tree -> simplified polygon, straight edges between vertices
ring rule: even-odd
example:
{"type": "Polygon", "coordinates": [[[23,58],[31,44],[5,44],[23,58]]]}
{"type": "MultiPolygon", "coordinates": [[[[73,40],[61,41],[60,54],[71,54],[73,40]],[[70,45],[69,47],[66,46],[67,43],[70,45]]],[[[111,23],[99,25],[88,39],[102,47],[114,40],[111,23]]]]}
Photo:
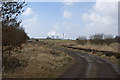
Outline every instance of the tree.
{"type": "Polygon", "coordinates": [[[101,34],[97,34],[93,35],[90,36],[90,39],[104,39],[104,34],[102,32],[101,34]]]}
{"type": "Polygon", "coordinates": [[[1,51],[7,51],[5,50],[9,51],[9,55],[10,55],[10,51],[16,48],[20,48],[21,50],[21,45],[26,42],[26,40],[30,39],[29,38],[25,32],[22,26],[20,25],[22,21],[18,20],[18,16],[22,14],[24,12],[23,7],[27,5],[26,4],[25,2],[1,2],[0,12],[2,23],[2,46],[3,44],[2,48],[3,50],[1,51]]]}
{"type": "Polygon", "coordinates": [[[102,32],[101,34],[97,34],[93,35],[90,36],[90,40],[89,40],[91,44],[96,44],[97,45],[98,44],[102,44],[100,45],[104,44],[104,34],[102,32]]]}

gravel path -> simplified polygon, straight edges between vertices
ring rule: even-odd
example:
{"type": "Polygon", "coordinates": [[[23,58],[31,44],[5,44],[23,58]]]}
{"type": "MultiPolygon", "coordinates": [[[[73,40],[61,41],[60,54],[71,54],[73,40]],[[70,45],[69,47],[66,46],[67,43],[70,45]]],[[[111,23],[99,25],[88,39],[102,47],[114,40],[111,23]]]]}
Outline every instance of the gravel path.
{"type": "Polygon", "coordinates": [[[110,64],[110,63],[99,57],[97,57],[93,55],[82,53],[78,52],[80,51],[75,51],[65,48],[52,47],[50,48],[58,50],[68,53],[68,55],[72,56],[74,58],[75,62],[75,64],[62,75],[58,77],[61,78],[118,78],[118,74],[117,69],[115,70],[116,69],[112,67],[114,66],[110,64]]]}

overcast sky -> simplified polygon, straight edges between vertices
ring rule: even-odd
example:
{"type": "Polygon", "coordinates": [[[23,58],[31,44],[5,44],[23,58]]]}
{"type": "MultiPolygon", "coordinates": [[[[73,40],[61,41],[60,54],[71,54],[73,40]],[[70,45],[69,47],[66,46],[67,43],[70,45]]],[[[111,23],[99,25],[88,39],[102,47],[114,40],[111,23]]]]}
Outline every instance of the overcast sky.
{"type": "Polygon", "coordinates": [[[57,35],[61,37],[62,37],[63,32],[65,34],[65,38],[70,39],[75,39],[79,36],[87,36],[87,37],[96,33],[100,33],[109,34],[114,36],[118,35],[118,3],[112,2],[28,2],[28,4],[25,9],[25,11],[21,18],[23,20],[22,24],[25,29],[25,30],[28,35],[29,36],[33,38],[45,38],[48,36],[57,35]]]}

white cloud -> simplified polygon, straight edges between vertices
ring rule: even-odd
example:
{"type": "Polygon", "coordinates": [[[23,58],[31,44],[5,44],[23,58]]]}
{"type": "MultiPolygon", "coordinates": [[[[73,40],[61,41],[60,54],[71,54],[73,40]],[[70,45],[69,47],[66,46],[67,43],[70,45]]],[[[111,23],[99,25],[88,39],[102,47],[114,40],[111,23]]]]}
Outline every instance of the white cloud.
{"type": "Polygon", "coordinates": [[[98,22],[102,20],[98,20],[102,17],[100,15],[95,13],[95,12],[90,13],[92,14],[85,13],[85,15],[84,13],[82,17],[84,21],[87,21],[98,22]]]}
{"type": "Polygon", "coordinates": [[[62,2],[64,5],[69,6],[73,6],[73,2],[62,2]]]}
{"type": "Polygon", "coordinates": [[[93,7],[94,11],[90,13],[84,13],[82,16],[82,18],[86,23],[84,31],[88,33],[84,33],[88,35],[89,35],[97,33],[101,33],[110,34],[115,35],[113,36],[117,35],[118,28],[117,23],[118,25],[118,11],[117,13],[118,8],[117,3],[111,2],[106,2],[108,3],[104,2],[96,2],[94,6],[93,7]]]}
{"type": "MultiPolygon", "coordinates": [[[[50,33],[49,31],[47,35],[50,37],[54,36],[54,37],[58,36],[59,38],[63,38],[63,34],[55,31],[51,31],[50,33]]],[[[65,37],[65,34],[64,35],[65,37]]]]}
{"type": "Polygon", "coordinates": [[[31,8],[27,8],[23,14],[23,16],[29,16],[34,14],[33,10],[31,8]]]}
{"type": "Polygon", "coordinates": [[[37,21],[38,23],[38,17],[36,16],[31,17],[33,18],[28,18],[24,20],[23,19],[24,26],[25,28],[34,27],[36,25],[36,22],[38,25],[37,21]],[[34,26],[33,26],[33,25],[34,25],[34,26]]]}
{"type": "Polygon", "coordinates": [[[119,2],[119,0],[94,0],[97,2],[119,2]]]}
{"type": "Polygon", "coordinates": [[[117,7],[118,3],[114,2],[96,2],[96,3],[93,7],[96,11],[98,13],[102,15],[104,15],[115,16],[116,10],[117,12],[117,9],[118,5],[117,7]]]}
{"type": "Polygon", "coordinates": [[[70,18],[72,15],[72,13],[66,10],[64,10],[63,14],[63,18],[70,18]]]}
{"type": "Polygon", "coordinates": [[[25,19],[22,20],[22,24],[25,29],[26,33],[28,33],[28,36],[33,37],[39,37],[38,33],[40,32],[37,32],[37,31],[41,25],[41,23],[39,21],[39,15],[34,11],[32,10],[34,9],[28,8],[27,9],[23,15],[22,17],[25,19]]]}

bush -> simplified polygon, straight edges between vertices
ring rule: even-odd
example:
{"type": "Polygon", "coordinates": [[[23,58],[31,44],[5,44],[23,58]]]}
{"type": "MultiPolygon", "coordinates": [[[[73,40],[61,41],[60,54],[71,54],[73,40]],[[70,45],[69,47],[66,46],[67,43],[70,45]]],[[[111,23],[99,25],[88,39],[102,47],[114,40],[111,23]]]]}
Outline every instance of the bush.
{"type": "Polygon", "coordinates": [[[2,61],[2,65],[4,66],[4,71],[14,70],[16,68],[21,66],[19,59],[18,59],[15,57],[4,57],[2,61]]]}
{"type": "Polygon", "coordinates": [[[100,45],[107,44],[109,46],[111,43],[116,42],[112,35],[99,34],[94,34],[96,35],[91,35],[90,38],[90,40],[89,40],[91,44],[100,45]]]}
{"type": "Polygon", "coordinates": [[[100,39],[91,39],[89,40],[91,44],[99,45],[103,45],[104,44],[104,40],[100,39]]]}
{"type": "Polygon", "coordinates": [[[105,39],[104,42],[106,44],[109,46],[110,44],[116,42],[115,39],[111,39],[113,38],[109,39],[105,39]]]}
{"type": "Polygon", "coordinates": [[[85,45],[87,42],[87,40],[77,40],[77,44],[78,43],[82,45],[85,45]]]}

